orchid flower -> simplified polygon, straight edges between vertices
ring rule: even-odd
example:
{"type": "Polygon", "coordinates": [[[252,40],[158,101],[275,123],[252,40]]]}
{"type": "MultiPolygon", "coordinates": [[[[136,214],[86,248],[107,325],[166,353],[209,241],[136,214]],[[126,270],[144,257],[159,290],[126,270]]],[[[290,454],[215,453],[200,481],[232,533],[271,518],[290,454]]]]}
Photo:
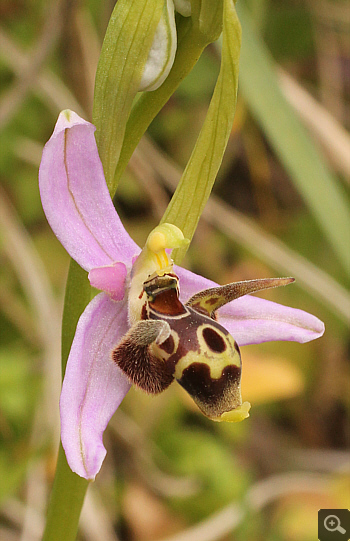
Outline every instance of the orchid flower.
{"type": "Polygon", "coordinates": [[[212,419],[238,421],[248,416],[249,403],[242,403],[240,392],[240,366],[239,346],[277,340],[308,341],[323,335],[323,323],[308,313],[247,295],[259,289],[290,283],[294,279],[272,279],[243,282],[221,287],[207,279],[172,264],[168,250],[188,243],[178,228],[170,224],[163,224],[151,232],[142,252],[126,231],[114,207],[107,188],[94,136],[95,127],[70,110],[61,112],[52,136],[44,148],[39,175],[40,194],[44,211],[55,234],[72,258],[87,271],[91,285],[103,292],[96,295],[80,317],[68,360],[60,398],[61,437],[70,469],[86,479],[95,479],[106,454],[102,439],[107,424],[133,383],[153,394],[165,389],[175,378],[185,387],[205,414],[212,419]],[[209,377],[211,383],[220,382],[225,371],[230,373],[233,391],[216,397],[214,406],[198,387],[200,378],[209,377]],[[207,348],[200,358],[192,347],[183,352],[184,344],[198,341],[198,348],[207,348]],[[203,333],[195,338],[187,335],[194,319],[203,333]],[[180,358],[170,368],[169,361],[177,345],[180,358]],[[209,373],[203,360],[209,350],[213,360],[209,373]],[[180,322],[189,317],[190,325],[180,322]]]}

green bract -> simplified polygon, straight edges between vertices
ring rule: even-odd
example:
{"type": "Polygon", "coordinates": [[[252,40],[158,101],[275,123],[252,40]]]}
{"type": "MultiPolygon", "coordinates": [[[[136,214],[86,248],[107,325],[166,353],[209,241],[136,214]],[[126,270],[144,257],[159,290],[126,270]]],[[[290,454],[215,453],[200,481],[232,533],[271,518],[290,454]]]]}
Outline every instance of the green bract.
{"type": "MultiPolygon", "coordinates": [[[[241,27],[232,0],[225,0],[224,5],[222,58],[220,71],[208,113],[196,144],[178,187],[169,205],[163,218],[164,221],[176,224],[183,232],[186,238],[191,239],[195,231],[198,221],[211,192],[227,143],[232,126],[237,95],[239,58],[241,39],[241,27]]],[[[176,263],[181,260],[187,248],[183,248],[179,251],[174,250],[173,256],[176,263]]]]}
{"type": "Polygon", "coordinates": [[[192,9],[194,25],[198,28],[199,32],[210,42],[212,42],[219,38],[222,31],[223,23],[223,0],[192,0],[192,9]]]}
{"type": "Polygon", "coordinates": [[[113,191],[113,178],[124,136],[125,127],[135,96],[139,89],[143,72],[164,7],[164,0],[119,0],[114,9],[107,29],[101,53],[96,75],[93,117],[93,121],[96,127],[96,136],[100,157],[103,164],[108,188],[113,191]]]}
{"type": "Polygon", "coordinates": [[[185,17],[189,17],[191,14],[191,1],[189,0],[174,0],[174,4],[176,9],[179,13],[185,17]]]}
{"type": "MultiPolygon", "coordinates": [[[[154,118],[169,99],[181,82],[193,68],[205,47],[219,37],[223,27],[223,1],[201,0],[192,0],[191,16],[179,17],[177,24],[177,33],[178,37],[177,50],[173,66],[168,76],[158,89],[150,93],[144,93],[136,103],[131,111],[126,127],[124,139],[118,162],[113,186],[116,187],[137,144],[154,118]]],[[[184,2],[176,2],[176,9],[183,14],[189,14],[188,3],[184,2]]],[[[230,0],[227,4],[226,12],[234,11],[234,3],[230,0]]],[[[229,38],[236,48],[236,34],[235,30],[229,38]]],[[[234,110],[235,98],[232,104],[234,110]]],[[[236,55],[240,54],[237,49],[236,55]]]]}

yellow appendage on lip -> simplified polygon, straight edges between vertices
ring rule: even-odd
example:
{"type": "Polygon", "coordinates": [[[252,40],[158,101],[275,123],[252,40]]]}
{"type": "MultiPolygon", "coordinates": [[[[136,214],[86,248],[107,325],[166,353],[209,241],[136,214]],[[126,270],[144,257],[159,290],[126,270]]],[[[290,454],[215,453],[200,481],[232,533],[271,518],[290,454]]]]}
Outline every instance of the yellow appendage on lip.
{"type": "Polygon", "coordinates": [[[249,417],[249,411],[251,407],[250,403],[246,401],[242,405],[235,409],[231,411],[223,413],[220,417],[214,418],[211,420],[221,422],[223,421],[226,422],[240,422],[244,420],[245,418],[249,417]]]}

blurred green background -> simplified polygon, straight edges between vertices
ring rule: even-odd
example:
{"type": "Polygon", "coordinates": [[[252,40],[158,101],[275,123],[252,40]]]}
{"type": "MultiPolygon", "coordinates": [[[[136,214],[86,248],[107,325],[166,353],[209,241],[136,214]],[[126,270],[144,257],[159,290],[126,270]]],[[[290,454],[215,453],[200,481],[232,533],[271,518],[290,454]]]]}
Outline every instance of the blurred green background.
{"type": "MultiPolygon", "coordinates": [[[[155,399],[132,389],[106,431],[107,458],[95,483],[90,487],[81,518],[80,539],[89,541],[212,540],[262,541],[314,541],[317,537],[317,509],[349,507],[349,299],[348,286],[350,242],[346,219],[349,208],[350,152],[350,7],[346,1],[314,0],[240,0],[237,6],[243,28],[240,87],[237,110],[230,140],[214,190],[183,265],[220,283],[261,277],[293,275],[298,283],[283,289],[264,293],[265,298],[311,312],[326,323],[325,337],[309,344],[273,343],[242,348],[243,363],[242,398],[252,403],[251,418],[240,425],[216,424],[204,418],[177,384],[155,399]]],[[[0,512],[0,540],[40,540],[54,471],[59,433],[58,402],[60,387],[60,323],[69,258],[48,225],[41,207],[37,179],[42,147],[51,134],[60,109],[71,108],[86,118],[91,118],[94,78],[100,47],[114,2],[107,0],[0,0],[0,512]]],[[[206,50],[197,65],[149,128],[118,188],[115,204],[128,232],[141,245],[161,217],[193,147],[205,115],[218,73],[220,46],[215,43],[206,50]]]]}

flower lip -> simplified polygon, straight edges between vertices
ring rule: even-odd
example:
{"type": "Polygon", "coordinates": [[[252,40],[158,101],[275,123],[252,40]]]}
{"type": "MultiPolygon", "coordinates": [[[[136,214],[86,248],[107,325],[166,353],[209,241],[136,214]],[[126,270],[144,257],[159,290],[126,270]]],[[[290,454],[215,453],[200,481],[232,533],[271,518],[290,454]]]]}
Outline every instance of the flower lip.
{"type": "MultiPolygon", "coordinates": [[[[286,306],[251,295],[246,295],[237,299],[218,310],[218,322],[227,329],[237,342],[239,346],[255,344],[271,341],[294,341],[304,343],[313,340],[322,336],[325,329],[324,323],[316,317],[302,310],[286,306]]],[[[208,288],[218,286],[215,282],[175,265],[174,270],[179,278],[180,286],[180,298],[184,303],[195,293],[208,288]]]]}

